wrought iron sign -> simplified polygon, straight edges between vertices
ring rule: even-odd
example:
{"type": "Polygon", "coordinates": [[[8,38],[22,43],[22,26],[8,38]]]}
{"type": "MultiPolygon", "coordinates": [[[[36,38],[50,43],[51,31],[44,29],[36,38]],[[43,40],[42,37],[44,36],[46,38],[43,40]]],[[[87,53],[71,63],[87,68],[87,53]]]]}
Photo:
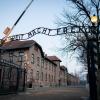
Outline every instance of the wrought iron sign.
{"type": "Polygon", "coordinates": [[[69,33],[83,33],[83,31],[86,33],[91,33],[91,29],[90,26],[85,27],[87,26],[84,27],[82,26],[69,26],[67,27],[63,27],[55,29],[51,29],[42,27],[36,28],[29,32],[24,34],[19,34],[7,37],[10,39],[15,40],[25,40],[33,37],[34,35],[39,34],[41,34],[39,33],[51,36],[61,35],[69,33]]]}

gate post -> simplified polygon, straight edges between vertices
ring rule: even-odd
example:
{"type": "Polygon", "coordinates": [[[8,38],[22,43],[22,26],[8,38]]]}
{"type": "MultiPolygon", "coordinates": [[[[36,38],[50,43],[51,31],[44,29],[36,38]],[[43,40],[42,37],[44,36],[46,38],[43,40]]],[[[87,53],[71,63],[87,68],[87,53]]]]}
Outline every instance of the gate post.
{"type": "Polygon", "coordinates": [[[25,91],[26,85],[26,69],[24,69],[24,74],[23,85],[23,91],[25,91]]]}
{"type": "Polygon", "coordinates": [[[19,68],[17,68],[17,79],[16,88],[16,92],[18,92],[19,86],[19,68]]]}

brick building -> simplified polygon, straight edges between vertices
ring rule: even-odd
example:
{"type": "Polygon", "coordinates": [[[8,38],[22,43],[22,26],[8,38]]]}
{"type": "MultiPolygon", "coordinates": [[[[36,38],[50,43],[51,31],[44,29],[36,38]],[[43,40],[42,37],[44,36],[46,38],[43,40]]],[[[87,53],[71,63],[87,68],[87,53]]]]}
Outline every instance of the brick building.
{"type": "Polygon", "coordinates": [[[66,67],[62,65],[61,67],[60,65],[60,72],[59,75],[60,73],[59,77],[60,79],[59,82],[60,80],[59,85],[62,86],[67,86],[67,81],[68,77],[67,76],[68,72],[66,67]]]}
{"type": "Polygon", "coordinates": [[[67,85],[71,86],[69,85],[73,86],[77,86],[80,85],[80,81],[79,77],[76,76],[69,73],[67,73],[67,85]]]}
{"type": "Polygon", "coordinates": [[[8,60],[9,62],[13,62],[17,64],[21,67],[26,69],[27,71],[27,79],[26,81],[27,87],[32,88],[32,87],[36,87],[53,86],[66,86],[67,84],[67,68],[63,67],[65,66],[60,66],[60,64],[61,60],[58,57],[54,56],[49,56],[45,55],[43,51],[41,46],[36,42],[34,40],[30,40],[24,41],[14,40],[16,41],[11,41],[5,44],[1,47],[3,49],[1,57],[4,59],[8,60]]]}

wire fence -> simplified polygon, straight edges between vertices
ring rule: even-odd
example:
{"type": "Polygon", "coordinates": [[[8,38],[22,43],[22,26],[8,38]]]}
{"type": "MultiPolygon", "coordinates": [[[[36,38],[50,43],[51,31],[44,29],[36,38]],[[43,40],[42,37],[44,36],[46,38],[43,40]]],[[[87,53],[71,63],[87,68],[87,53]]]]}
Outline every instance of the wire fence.
{"type": "Polygon", "coordinates": [[[20,67],[22,66],[17,66],[16,64],[12,63],[9,62],[3,59],[0,59],[0,95],[3,94],[16,93],[20,91],[24,91],[25,90],[25,86],[26,74],[26,70],[22,68],[20,67]]]}

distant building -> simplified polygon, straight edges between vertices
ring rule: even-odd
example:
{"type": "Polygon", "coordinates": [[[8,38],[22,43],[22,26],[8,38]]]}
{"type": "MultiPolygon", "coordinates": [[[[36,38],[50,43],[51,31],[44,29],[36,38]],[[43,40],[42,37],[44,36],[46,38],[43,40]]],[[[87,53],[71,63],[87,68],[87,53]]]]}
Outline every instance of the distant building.
{"type": "Polygon", "coordinates": [[[60,78],[59,81],[60,86],[67,86],[67,78],[68,80],[67,76],[68,72],[66,67],[62,65],[61,67],[60,65],[60,71],[59,75],[60,73],[59,78],[60,78]]]}
{"type": "Polygon", "coordinates": [[[61,61],[58,57],[54,56],[47,56],[48,58],[49,59],[57,65],[55,72],[56,77],[55,75],[56,79],[56,86],[59,86],[59,82],[60,76],[59,78],[60,74],[60,63],[61,61]]]}
{"type": "Polygon", "coordinates": [[[76,76],[69,73],[67,73],[67,82],[68,86],[72,85],[70,86],[75,86],[80,85],[80,81],[79,77],[76,76]]]}

